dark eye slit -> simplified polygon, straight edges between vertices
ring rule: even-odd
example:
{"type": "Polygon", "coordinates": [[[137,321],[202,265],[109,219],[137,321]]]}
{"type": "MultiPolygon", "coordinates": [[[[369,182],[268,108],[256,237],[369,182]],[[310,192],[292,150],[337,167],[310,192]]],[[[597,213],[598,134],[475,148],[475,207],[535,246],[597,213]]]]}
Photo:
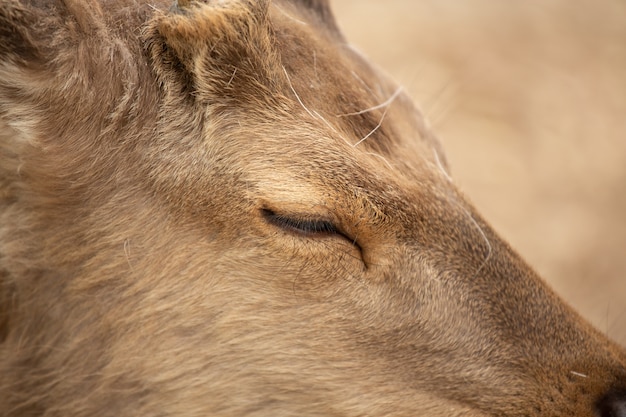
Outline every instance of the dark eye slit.
{"type": "Polygon", "coordinates": [[[296,233],[309,236],[315,235],[332,234],[343,235],[332,222],[328,220],[319,218],[317,219],[304,216],[300,216],[279,214],[269,209],[262,209],[263,216],[271,223],[286,230],[296,233]]]}

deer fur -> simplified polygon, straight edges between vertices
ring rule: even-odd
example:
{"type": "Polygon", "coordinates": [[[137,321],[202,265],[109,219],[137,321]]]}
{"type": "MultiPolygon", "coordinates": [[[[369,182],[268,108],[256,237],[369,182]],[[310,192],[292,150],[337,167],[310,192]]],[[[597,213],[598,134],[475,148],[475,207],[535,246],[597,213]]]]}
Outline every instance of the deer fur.
{"type": "Polygon", "coordinates": [[[0,416],[329,416],[626,416],[626,351],[590,326],[548,288],[533,270],[490,228],[451,181],[442,148],[408,95],[346,43],[325,0],[134,1],[4,0],[0,8],[0,416]],[[306,221],[326,225],[327,231],[301,230],[306,221]]]}

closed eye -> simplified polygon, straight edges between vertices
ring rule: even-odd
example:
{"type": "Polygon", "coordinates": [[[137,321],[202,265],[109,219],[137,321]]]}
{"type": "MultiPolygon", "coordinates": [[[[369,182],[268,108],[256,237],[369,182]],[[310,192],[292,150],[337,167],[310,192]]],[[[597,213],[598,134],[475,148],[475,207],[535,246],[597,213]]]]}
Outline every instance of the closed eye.
{"type": "Polygon", "coordinates": [[[268,222],[285,230],[291,232],[305,236],[336,235],[345,236],[332,222],[326,219],[312,217],[305,215],[292,215],[280,214],[268,209],[261,209],[262,214],[268,222]]]}
{"type": "Polygon", "coordinates": [[[289,214],[278,213],[271,209],[263,208],[260,212],[267,222],[287,232],[306,238],[339,237],[351,245],[359,251],[361,260],[367,270],[367,264],[363,257],[363,250],[356,238],[353,238],[344,232],[331,221],[326,218],[308,214],[297,214],[287,213],[289,214]]]}

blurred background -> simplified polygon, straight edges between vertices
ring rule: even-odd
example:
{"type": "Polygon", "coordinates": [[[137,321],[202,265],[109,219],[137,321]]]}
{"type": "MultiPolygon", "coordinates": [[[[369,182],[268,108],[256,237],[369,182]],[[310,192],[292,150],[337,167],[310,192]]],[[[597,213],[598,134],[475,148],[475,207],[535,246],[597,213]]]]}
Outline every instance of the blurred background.
{"type": "Polygon", "coordinates": [[[455,181],[490,223],[572,305],[604,333],[626,346],[626,1],[620,0],[528,0],[521,2],[495,0],[333,0],[335,15],[349,41],[399,82],[415,99],[445,146],[455,181]]]}

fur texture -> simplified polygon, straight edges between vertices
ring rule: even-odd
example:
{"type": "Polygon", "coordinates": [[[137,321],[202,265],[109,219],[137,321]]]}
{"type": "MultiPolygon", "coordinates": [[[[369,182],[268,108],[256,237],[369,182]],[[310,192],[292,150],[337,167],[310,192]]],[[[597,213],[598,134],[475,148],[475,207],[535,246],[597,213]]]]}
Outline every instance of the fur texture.
{"type": "Polygon", "coordinates": [[[487,416],[623,416],[626,387],[626,354],[566,306],[480,217],[450,181],[439,144],[406,94],[345,43],[325,1],[191,1],[142,3],[134,1],[5,1],[0,4],[0,404],[2,416],[487,416]]]}

